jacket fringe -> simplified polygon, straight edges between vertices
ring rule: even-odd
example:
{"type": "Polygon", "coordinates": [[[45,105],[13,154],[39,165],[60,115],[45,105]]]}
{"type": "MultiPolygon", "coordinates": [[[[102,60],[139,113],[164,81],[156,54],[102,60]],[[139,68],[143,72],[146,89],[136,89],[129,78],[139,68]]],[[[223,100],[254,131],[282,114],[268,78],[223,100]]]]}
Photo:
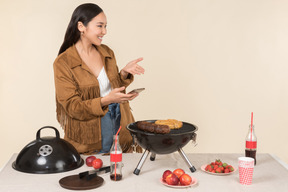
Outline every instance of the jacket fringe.
{"type": "MultiPolygon", "coordinates": [[[[100,139],[101,141],[101,118],[95,118],[87,121],[83,121],[75,119],[74,119],[68,115],[63,107],[56,100],[57,106],[57,119],[64,131],[68,138],[69,138],[79,143],[84,144],[93,144],[99,142],[100,139]]],[[[90,99],[95,98],[99,95],[99,90],[96,85],[92,87],[82,88],[80,89],[82,90],[78,90],[81,95],[82,100],[86,100],[90,99]]]]}

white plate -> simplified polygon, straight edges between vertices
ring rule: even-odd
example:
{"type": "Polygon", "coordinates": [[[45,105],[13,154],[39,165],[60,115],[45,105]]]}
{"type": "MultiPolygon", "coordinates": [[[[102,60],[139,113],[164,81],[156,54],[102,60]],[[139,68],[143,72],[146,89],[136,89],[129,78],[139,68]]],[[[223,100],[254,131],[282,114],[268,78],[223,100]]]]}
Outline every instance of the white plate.
{"type": "Polygon", "coordinates": [[[181,184],[175,185],[170,185],[165,182],[165,180],[164,182],[162,178],[160,178],[160,182],[164,185],[168,187],[175,188],[186,188],[191,187],[197,184],[198,182],[196,178],[191,176],[190,176],[192,179],[192,181],[190,185],[179,185],[181,184]]]}
{"type": "Polygon", "coordinates": [[[208,164],[203,165],[201,166],[201,170],[205,172],[213,175],[217,175],[221,176],[228,175],[234,173],[237,169],[236,168],[232,166],[232,167],[234,170],[234,171],[227,173],[215,173],[207,171],[205,169],[208,164]]]}

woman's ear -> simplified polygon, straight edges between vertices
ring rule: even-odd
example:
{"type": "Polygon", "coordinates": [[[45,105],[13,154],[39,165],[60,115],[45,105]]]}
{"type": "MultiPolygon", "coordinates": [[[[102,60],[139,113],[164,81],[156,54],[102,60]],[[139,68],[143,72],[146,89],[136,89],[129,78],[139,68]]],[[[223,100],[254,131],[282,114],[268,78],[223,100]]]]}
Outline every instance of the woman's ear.
{"type": "Polygon", "coordinates": [[[84,24],[80,21],[77,23],[77,27],[81,34],[83,34],[85,29],[85,28],[84,24]]]}

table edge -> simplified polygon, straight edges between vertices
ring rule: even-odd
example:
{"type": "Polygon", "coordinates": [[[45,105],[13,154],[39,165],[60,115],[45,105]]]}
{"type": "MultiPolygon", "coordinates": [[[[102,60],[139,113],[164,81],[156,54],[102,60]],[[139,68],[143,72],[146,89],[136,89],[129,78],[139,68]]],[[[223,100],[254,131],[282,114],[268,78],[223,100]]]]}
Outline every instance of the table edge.
{"type": "Polygon", "coordinates": [[[285,168],[288,170],[288,164],[286,163],[282,160],[276,155],[272,153],[267,153],[273,158],[285,168]]]}

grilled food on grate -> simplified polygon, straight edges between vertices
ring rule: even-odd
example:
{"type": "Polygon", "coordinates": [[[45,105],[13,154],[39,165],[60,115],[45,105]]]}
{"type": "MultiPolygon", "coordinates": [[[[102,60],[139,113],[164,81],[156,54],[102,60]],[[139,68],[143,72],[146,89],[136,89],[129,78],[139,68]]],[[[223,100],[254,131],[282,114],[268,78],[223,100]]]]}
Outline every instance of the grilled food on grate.
{"type": "Polygon", "coordinates": [[[155,124],[160,125],[167,125],[171,128],[169,129],[178,129],[182,127],[183,125],[184,124],[180,121],[173,119],[169,119],[165,120],[157,120],[155,123],[155,124]]]}
{"type": "Polygon", "coordinates": [[[137,122],[137,125],[138,129],[148,132],[155,133],[165,134],[170,132],[170,130],[169,126],[165,125],[158,125],[154,123],[145,121],[141,121],[137,122]]]}

